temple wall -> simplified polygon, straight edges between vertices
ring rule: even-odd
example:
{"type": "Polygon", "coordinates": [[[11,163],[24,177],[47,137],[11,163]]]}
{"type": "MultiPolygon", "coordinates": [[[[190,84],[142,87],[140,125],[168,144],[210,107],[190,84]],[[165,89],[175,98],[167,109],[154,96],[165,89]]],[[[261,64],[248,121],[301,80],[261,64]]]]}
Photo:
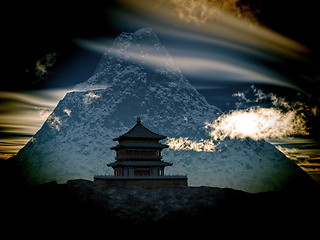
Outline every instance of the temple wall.
{"type": "Polygon", "coordinates": [[[149,179],[143,178],[120,178],[122,177],[116,178],[102,178],[96,177],[95,176],[94,181],[98,182],[102,182],[106,184],[106,187],[121,186],[135,186],[140,187],[146,189],[157,189],[165,187],[182,186],[187,186],[187,178],[182,178],[184,177],[178,178],[147,178],[149,179]]]}

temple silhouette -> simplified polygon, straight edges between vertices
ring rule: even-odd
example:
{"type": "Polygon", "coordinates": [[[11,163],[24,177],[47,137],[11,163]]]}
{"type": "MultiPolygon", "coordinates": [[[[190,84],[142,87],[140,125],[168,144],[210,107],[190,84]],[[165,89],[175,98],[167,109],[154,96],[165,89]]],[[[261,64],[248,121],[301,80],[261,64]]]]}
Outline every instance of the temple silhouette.
{"type": "Polygon", "coordinates": [[[109,148],[116,151],[115,162],[107,164],[108,167],[112,167],[115,171],[113,176],[102,175],[94,176],[94,181],[105,183],[107,187],[116,186],[136,186],[148,189],[155,189],[164,187],[179,186],[187,186],[187,176],[183,175],[165,175],[164,172],[165,167],[174,165],[171,163],[162,161],[162,156],[161,154],[162,150],[169,147],[168,145],[160,143],[159,141],[165,139],[166,136],[155,133],[144,126],[141,122],[141,118],[137,116],[137,122],[135,126],[123,135],[113,139],[114,141],[118,141],[118,145],[109,148]]]}

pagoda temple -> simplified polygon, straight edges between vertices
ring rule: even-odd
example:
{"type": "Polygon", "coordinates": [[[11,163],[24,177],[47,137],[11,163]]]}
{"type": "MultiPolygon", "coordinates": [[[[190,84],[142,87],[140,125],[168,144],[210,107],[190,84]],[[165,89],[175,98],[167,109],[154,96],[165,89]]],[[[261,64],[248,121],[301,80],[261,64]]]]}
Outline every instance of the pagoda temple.
{"type": "Polygon", "coordinates": [[[141,122],[141,118],[137,116],[137,122],[135,126],[125,134],[113,139],[114,141],[118,141],[118,145],[109,148],[116,151],[115,162],[107,164],[108,167],[112,167],[114,170],[114,176],[94,176],[95,181],[105,182],[107,186],[123,185],[138,186],[149,189],[154,189],[167,186],[177,186],[175,185],[187,186],[187,176],[166,176],[163,169],[167,166],[172,166],[172,163],[162,161],[161,151],[169,146],[159,142],[167,137],[156,133],[155,133],[145,127],[141,122]]]}

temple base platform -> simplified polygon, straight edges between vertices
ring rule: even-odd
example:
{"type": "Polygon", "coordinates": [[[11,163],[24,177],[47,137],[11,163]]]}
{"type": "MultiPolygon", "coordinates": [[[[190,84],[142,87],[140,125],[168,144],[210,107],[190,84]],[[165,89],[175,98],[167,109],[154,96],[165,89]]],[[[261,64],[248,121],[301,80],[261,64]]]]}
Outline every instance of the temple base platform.
{"type": "Polygon", "coordinates": [[[123,186],[134,186],[152,190],[166,187],[183,186],[187,187],[188,185],[187,180],[188,180],[187,176],[183,175],[165,176],[154,177],[150,176],[136,177],[126,177],[116,176],[100,175],[96,175],[98,176],[94,176],[94,181],[104,183],[106,187],[123,186]]]}

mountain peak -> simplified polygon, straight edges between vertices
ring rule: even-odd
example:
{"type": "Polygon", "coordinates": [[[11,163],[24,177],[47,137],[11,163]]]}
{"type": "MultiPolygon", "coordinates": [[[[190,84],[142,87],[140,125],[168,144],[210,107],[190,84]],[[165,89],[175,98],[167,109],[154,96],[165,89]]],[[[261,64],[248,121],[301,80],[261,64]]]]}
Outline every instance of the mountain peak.
{"type": "Polygon", "coordinates": [[[132,33],[124,32],[119,35],[114,41],[113,48],[120,48],[122,51],[127,49],[128,46],[130,46],[130,43],[141,44],[145,44],[147,43],[148,45],[153,44],[161,44],[159,39],[156,34],[155,34],[151,28],[141,28],[132,33]]]}
{"type": "Polygon", "coordinates": [[[104,88],[112,86],[118,83],[122,84],[129,79],[133,79],[133,81],[141,80],[141,84],[147,83],[146,79],[150,81],[155,80],[168,84],[171,82],[189,87],[191,86],[182,74],[179,68],[175,66],[172,58],[160,41],[156,34],[149,28],[143,28],[131,33],[125,32],[119,35],[114,41],[111,48],[103,55],[95,71],[94,75],[85,82],[77,85],[75,88],[76,90],[83,89],[95,89],[99,86],[104,88]]]}
{"type": "MultiPolygon", "coordinates": [[[[102,57],[93,76],[83,83],[76,86],[76,90],[81,90],[82,94],[77,98],[84,99],[82,104],[84,108],[95,105],[101,109],[106,105],[108,112],[105,108],[102,113],[112,117],[115,124],[112,126],[118,128],[128,124],[132,116],[142,115],[146,121],[147,125],[155,129],[164,129],[163,133],[178,136],[185,136],[193,131],[193,136],[200,136],[207,131],[203,128],[205,120],[211,120],[219,114],[220,110],[209,104],[206,100],[189,82],[182,74],[179,68],[176,67],[171,57],[154,32],[149,28],[143,28],[131,33],[122,33],[115,40],[112,46],[102,57]],[[168,118],[173,120],[169,125],[168,118]],[[190,128],[183,127],[186,123],[190,128]]],[[[66,98],[70,97],[77,94],[70,94],[66,98]]],[[[68,106],[67,109],[72,108],[68,106]]]]}

